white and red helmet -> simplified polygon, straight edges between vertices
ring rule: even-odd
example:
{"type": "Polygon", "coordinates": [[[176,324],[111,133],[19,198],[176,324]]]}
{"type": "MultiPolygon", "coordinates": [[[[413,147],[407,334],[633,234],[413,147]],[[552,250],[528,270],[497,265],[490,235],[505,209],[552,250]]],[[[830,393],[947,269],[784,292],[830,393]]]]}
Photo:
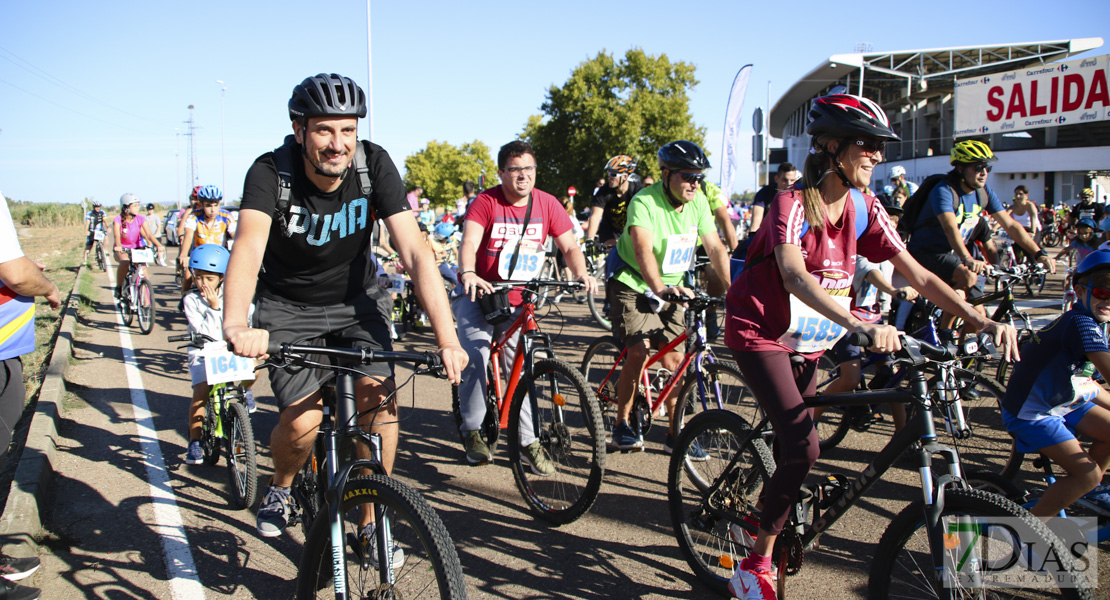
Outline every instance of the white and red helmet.
{"type": "Polygon", "coordinates": [[[887,140],[901,140],[891,128],[885,112],[873,101],[859,96],[844,94],[834,94],[813,99],[808,115],[809,121],[805,133],[815,137],[824,134],[840,139],[858,137],[869,137],[887,140]]]}

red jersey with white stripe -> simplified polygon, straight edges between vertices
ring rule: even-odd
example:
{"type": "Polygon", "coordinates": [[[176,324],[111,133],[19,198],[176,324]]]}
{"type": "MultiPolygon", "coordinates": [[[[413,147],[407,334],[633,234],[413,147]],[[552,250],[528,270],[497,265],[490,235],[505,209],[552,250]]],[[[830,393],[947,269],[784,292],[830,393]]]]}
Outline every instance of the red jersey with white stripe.
{"type": "Polygon", "coordinates": [[[805,221],[802,192],[795,187],[778,193],[768,208],[764,223],[757,232],[748,250],[747,261],[763,255],[768,258],[753,267],[743,271],[732,284],[726,298],[727,314],[725,342],[729,348],[740,351],[783,351],[788,349],[777,341],[789,326],[790,312],[789,295],[785,289],[777,263],[774,259],[774,248],[781,244],[792,244],[800,247],[807,270],[831,296],[849,296],[855,270],[857,252],[872,262],[883,262],[903,251],[905,247],[879,201],[873,196],[864,194],[868,215],[867,227],[857,241],[855,225],[855,203],[848,197],[839,223],[831,223],[826,215],[824,228],[818,230],[812,227],[802,236],[802,226],[805,221]]]}

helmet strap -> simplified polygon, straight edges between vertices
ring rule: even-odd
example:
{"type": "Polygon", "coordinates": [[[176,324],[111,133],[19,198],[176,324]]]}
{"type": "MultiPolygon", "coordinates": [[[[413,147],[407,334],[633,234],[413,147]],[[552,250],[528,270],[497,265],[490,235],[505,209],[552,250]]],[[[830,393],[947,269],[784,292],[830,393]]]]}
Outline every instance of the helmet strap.
{"type": "MultiPolygon", "coordinates": [[[[841,140],[835,155],[830,155],[830,162],[835,163],[835,169],[831,169],[825,173],[827,174],[831,171],[835,171],[845,186],[849,189],[855,187],[843,172],[842,168],[843,166],[840,157],[848,146],[845,140],[841,140]]],[[[822,179],[823,181],[824,176],[823,174],[822,179]]]]}
{"type": "Polygon", "coordinates": [[[673,208],[677,209],[682,206],[682,202],[673,196],[669,188],[669,178],[671,173],[674,173],[668,169],[663,169],[663,188],[665,196],[673,208]]]}

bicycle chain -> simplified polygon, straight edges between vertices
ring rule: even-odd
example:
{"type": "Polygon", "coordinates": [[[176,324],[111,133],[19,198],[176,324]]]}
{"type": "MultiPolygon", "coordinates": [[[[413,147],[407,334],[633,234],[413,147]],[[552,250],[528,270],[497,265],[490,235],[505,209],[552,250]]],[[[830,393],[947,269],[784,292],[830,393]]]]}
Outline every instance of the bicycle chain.
{"type": "Polygon", "coordinates": [[[784,528],[776,540],[775,545],[774,552],[776,556],[781,556],[785,553],[786,562],[785,569],[786,575],[793,576],[799,572],[804,562],[804,552],[801,538],[797,532],[792,528],[784,528]]]}

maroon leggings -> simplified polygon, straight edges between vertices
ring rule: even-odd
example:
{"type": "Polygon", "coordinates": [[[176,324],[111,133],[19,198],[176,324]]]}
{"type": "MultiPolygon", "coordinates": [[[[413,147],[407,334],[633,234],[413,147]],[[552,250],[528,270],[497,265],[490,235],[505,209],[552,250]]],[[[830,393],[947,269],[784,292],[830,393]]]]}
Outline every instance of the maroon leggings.
{"type": "Polygon", "coordinates": [[[776,535],[780,533],[805,479],[820,454],[819,441],[814,425],[812,411],[803,404],[802,395],[814,395],[816,384],[816,360],[809,360],[796,364],[791,362],[790,354],[784,351],[733,351],[733,356],[749,387],[763,411],[767,414],[775,434],[776,458],[777,467],[764,489],[761,528],[776,535]]]}

